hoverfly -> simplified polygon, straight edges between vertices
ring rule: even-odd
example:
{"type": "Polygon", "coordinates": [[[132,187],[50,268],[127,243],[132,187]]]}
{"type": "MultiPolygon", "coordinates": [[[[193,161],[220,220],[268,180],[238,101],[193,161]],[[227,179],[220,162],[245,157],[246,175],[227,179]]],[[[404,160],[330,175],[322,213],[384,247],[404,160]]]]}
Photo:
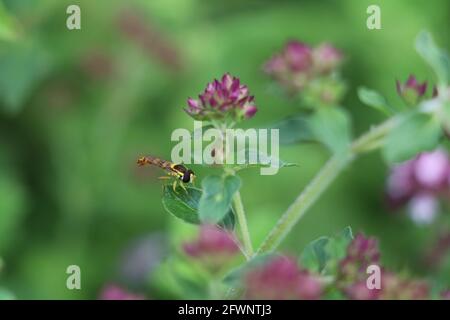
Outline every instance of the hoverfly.
{"type": "Polygon", "coordinates": [[[174,176],[176,178],[173,183],[172,187],[175,193],[178,183],[187,193],[187,190],[184,184],[187,183],[193,183],[195,176],[194,172],[181,164],[175,164],[169,161],[164,160],[156,157],[148,156],[143,156],[138,159],[137,162],[138,166],[143,166],[147,164],[156,166],[164,170],[168,173],[168,176],[163,176],[159,179],[170,179],[174,176]]]}

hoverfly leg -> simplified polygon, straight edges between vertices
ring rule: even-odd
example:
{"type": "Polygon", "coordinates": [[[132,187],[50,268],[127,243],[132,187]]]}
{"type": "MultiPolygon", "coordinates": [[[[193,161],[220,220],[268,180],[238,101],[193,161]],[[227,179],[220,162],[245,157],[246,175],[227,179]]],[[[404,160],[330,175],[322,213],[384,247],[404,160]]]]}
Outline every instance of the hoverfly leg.
{"type": "Polygon", "coordinates": [[[187,195],[188,193],[188,191],[183,182],[180,182],[180,185],[182,188],[186,193],[187,195]]]}
{"type": "Polygon", "coordinates": [[[176,191],[177,185],[177,180],[174,180],[173,184],[172,185],[173,190],[176,194],[178,192],[176,191]]]}

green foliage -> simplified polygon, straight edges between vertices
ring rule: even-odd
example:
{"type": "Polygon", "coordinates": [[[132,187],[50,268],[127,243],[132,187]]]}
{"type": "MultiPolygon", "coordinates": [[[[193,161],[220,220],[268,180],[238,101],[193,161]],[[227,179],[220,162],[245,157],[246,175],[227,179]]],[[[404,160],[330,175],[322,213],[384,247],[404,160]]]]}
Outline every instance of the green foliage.
{"type": "Polygon", "coordinates": [[[395,114],[396,110],[387,102],[386,98],[376,91],[365,87],[359,87],[357,92],[360,100],[365,104],[372,107],[388,116],[395,114]]]}
{"type": "Polygon", "coordinates": [[[434,115],[416,112],[414,112],[404,116],[399,123],[387,136],[383,150],[383,155],[387,162],[392,163],[401,162],[409,159],[418,153],[421,152],[430,150],[436,147],[442,134],[442,130],[440,122],[434,115]]]}
{"type": "MultiPolygon", "coordinates": [[[[201,220],[199,216],[199,205],[202,194],[202,190],[192,187],[186,187],[187,192],[182,188],[178,186],[176,190],[174,191],[171,185],[164,186],[162,201],[165,210],[177,218],[185,222],[193,224],[200,224],[201,220]]],[[[218,225],[230,230],[234,230],[235,220],[234,213],[229,209],[224,216],[224,217],[219,220],[218,225]]]]}
{"type": "Polygon", "coordinates": [[[237,267],[232,270],[224,277],[223,282],[227,285],[231,287],[237,287],[245,276],[248,271],[254,268],[264,264],[271,260],[275,255],[273,254],[262,254],[257,256],[256,256],[238,267],[237,267]]]}
{"type": "Polygon", "coordinates": [[[199,215],[201,221],[209,223],[216,223],[222,220],[230,210],[232,199],[234,195],[239,189],[241,183],[239,177],[231,175],[224,175],[222,176],[213,175],[205,177],[202,181],[202,185],[203,193],[200,199],[198,207],[199,215]]]}
{"type": "Polygon", "coordinates": [[[200,220],[198,214],[198,206],[202,193],[199,189],[191,187],[187,187],[187,192],[180,187],[179,187],[174,191],[170,184],[164,187],[162,202],[165,209],[174,216],[188,223],[199,224],[200,220]]]}
{"type": "Polygon", "coordinates": [[[308,115],[299,115],[295,116],[289,117],[278,122],[270,128],[279,129],[280,144],[284,144],[286,145],[303,142],[310,142],[316,140],[309,124],[309,119],[308,115]]]}
{"type": "Polygon", "coordinates": [[[316,138],[330,149],[334,153],[339,153],[346,149],[350,143],[351,139],[351,127],[349,117],[347,113],[344,109],[337,107],[322,107],[313,114],[310,124],[316,138]]]}
{"type": "Polygon", "coordinates": [[[335,237],[321,237],[308,244],[300,255],[300,264],[309,270],[314,272],[328,274],[333,274],[336,268],[338,263],[345,255],[348,244],[352,241],[353,237],[352,232],[350,227],[347,227],[335,237]]]}
{"type": "Polygon", "coordinates": [[[434,41],[430,33],[423,30],[417,37],[416,42],[416,49],[418,52],[429,65],[435,73],[438,79],[440,85],[444,86],[450,83],[450,60],[448,54],[442,49],[437,46],[434,41]]]}

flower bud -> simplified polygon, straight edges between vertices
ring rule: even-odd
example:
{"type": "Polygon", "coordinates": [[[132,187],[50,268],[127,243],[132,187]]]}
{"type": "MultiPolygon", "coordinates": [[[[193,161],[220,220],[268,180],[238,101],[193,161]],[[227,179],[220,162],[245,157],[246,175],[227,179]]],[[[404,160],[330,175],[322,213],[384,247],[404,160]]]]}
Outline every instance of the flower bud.
{"type": "Polygon", "coordinates": [[[144,296],[137,294],[131,293],[127,291],[119,286],[114,284],[108,284],[108,285],[104,287],[100,295],[99,299],[102,300],[144,300],[144,296]]]}
{"type": "Polygon", "coordinates": [[[192,117],[197,120],[206,120],[231,118],[234,122],[250,118],[257,112],[257,108],[254,102],[254,97],[249,95],[249,91],[247,86],[241,84],[239,78],[233,77],[228,73],[222,76],[221,81],[216,80],[208,84],[203,94],[199,94],[199,99],[194,99],[190,98],[187,100],[188,108],[184,110],[192,117]]]}
{"type": "Polygon", "coordinates": [[[244,282],[246,291],[245,295],[247,299],[281,300],[294,299],[319,299],[322,292],[322,285],[317,277],[311,275],[308,271],[300,269],[294,259],[282,256],[278,256],[265,263],[250,270],[245,276],[244,282]]]}
{"type": "Polygon", "coordinates": [[[190,242],[183,243],[183,249],[186,255],[201,262],[202,264],[212,272],[216,272],[222,269],[223,266],[237,255],[239,248],[233,236],[226,231],[220,229],[213,225],[203,225],[200,230],[198,238],[190,242]]]}
{"type": "Polygon", "coordinates": [[[419,83],[414,75],[410,75],[404,84],[400,83],[397,79],[396,84],[397,92],[408,105],[416,105],[421,99],[425,94],[427,87],[427,82],[419,83]]]}
{"type": "Polygon", "coordinates": [[[313,55],[314,67],[317,72],[322,73],[328,73],[332,71],[338,67],[341,63],[343,59],[343,55],[340,51],[330,44],[325,43],[313,49],[313,55]]]}

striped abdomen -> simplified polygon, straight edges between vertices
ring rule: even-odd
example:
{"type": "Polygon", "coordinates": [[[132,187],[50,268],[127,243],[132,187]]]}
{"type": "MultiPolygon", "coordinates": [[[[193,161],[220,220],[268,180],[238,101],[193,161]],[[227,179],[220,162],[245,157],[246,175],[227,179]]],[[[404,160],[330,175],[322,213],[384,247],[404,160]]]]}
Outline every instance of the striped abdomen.
{"type": "Polygon", "coordinates": [[[145,157],[140,157],[137,161],[138,165],[142,166],[147,164],[156,166],[166,170],[171,170],[172,163],[168,161],[156,157],[148,156],[143,156],[145,157]]]}

